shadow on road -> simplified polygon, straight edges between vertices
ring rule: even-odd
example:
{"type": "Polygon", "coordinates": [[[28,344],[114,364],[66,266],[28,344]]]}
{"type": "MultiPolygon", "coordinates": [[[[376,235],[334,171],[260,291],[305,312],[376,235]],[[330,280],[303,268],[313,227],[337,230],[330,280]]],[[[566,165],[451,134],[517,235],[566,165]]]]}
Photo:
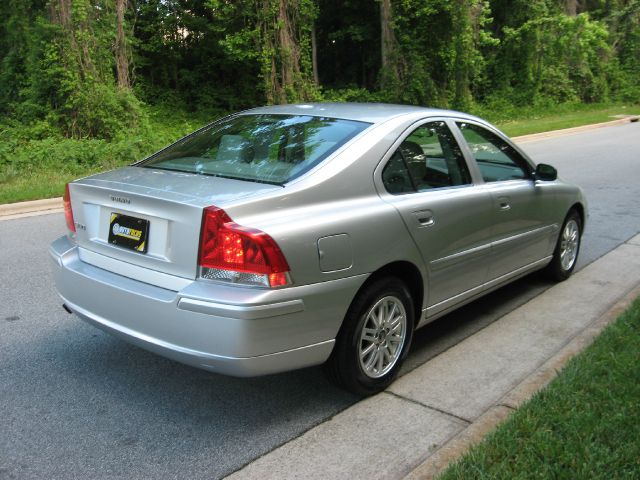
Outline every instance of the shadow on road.
{"type": "MultiPolygon", "coordinates": [[[[132,472],[144,472],[145,477],[179,478],[187,472],[190,478],[220,478],[304,432],[358,401],[357,397],[335,388],[325,380],[319,367],[264,377],[243,379],[222,376],[180,364],[130,345],[84,323],[75,317],[56,312],[54,321],[5,357],[4,370],[21,373],[4,379],[4,418],[12,427],[0,447],[13,458],[11,474],[20,477],[70,478],[77,474],[86,477],[126,477],[132,472]]],[[[454,345],[540,293],[551,285],[537,275],[532,275],[501,289],[415,332],[413,347],[402,371],[407,372],[454,345]]]]}

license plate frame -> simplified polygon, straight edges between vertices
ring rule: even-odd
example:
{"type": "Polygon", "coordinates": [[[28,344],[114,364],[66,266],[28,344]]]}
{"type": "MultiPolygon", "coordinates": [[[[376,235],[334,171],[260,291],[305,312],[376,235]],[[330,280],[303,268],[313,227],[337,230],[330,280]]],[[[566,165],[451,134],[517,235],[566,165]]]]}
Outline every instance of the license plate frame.
{"type": "Polygon", "coordinates": [[[144,219],[116,212],[111,212],[110,217],[108,240],[109,244],[113,245],[144,254],[148,251],[148,242],[147,240],[150,224],[149,220],[144,219]]]}

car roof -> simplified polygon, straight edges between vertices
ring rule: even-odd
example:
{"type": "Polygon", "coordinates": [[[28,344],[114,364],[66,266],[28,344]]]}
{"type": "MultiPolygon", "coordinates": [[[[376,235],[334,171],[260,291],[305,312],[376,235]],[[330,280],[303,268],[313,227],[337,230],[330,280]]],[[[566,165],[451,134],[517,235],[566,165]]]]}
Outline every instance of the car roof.
{"type": "Polygon", "coordinates": [[[377,103],[310,103],[306,104],[289,104],[260,107],[244,111],[242,114],[267,114],[319,116],[323,117],[336,118],[373,123],[380,123],[395,117],[407,115],[428,116],[451,116],[481,121],[479,118],[456,111],[405,105],[377,103]]]}

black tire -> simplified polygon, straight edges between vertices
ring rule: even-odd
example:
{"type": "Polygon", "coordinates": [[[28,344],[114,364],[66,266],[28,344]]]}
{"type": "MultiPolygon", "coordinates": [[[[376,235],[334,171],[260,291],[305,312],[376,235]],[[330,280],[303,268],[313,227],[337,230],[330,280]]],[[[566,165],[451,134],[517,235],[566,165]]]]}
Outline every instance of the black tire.
{"type": "Polygon", "coordinates": [[[331,355],[323,367],[327,376],[336,385],[358,395],[372,395],[385,389],[395,378],[410,347],[415,323],[414,304],[408,289],[402,281],[394,277],[376,279],[360,291],[352,303],[346,315],[338,335],[331,355]],[[388,320],[383,320],[377,328],[374,323],[384,311],[388,320]],[[400,334],[400,326],[404,321],[404,328],[400,334]],[[371,315],[375,308],[377,315],[371,315]],[[366,326],[368,331],[364,332],[366,326]]]}
{"type": "Polygon", "coordinates": [[[572,208],[567,215],[561,229],[554,252],[552,260],[546,268],[546,272],[550,278],[556,281],[563,281],[570,277],[576,265],[581,243],[582,227],[582,222],[579,213],[572,208]],[[575,235],[575,247],[570,246],[575,235]],[[573,261],[568,262],[567,255],[571,257],[573,261]]]}

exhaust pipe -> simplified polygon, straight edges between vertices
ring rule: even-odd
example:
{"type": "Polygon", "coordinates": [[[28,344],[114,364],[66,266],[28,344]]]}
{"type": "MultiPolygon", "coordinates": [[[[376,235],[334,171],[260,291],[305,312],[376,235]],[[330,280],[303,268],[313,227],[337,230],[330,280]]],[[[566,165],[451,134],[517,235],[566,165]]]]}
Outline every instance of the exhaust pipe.
{"type": "Polygon", "coordinates": [[[62,304],[62,307],[67,313],[72,314],[73,312],[66,304],[62,304]]]}

